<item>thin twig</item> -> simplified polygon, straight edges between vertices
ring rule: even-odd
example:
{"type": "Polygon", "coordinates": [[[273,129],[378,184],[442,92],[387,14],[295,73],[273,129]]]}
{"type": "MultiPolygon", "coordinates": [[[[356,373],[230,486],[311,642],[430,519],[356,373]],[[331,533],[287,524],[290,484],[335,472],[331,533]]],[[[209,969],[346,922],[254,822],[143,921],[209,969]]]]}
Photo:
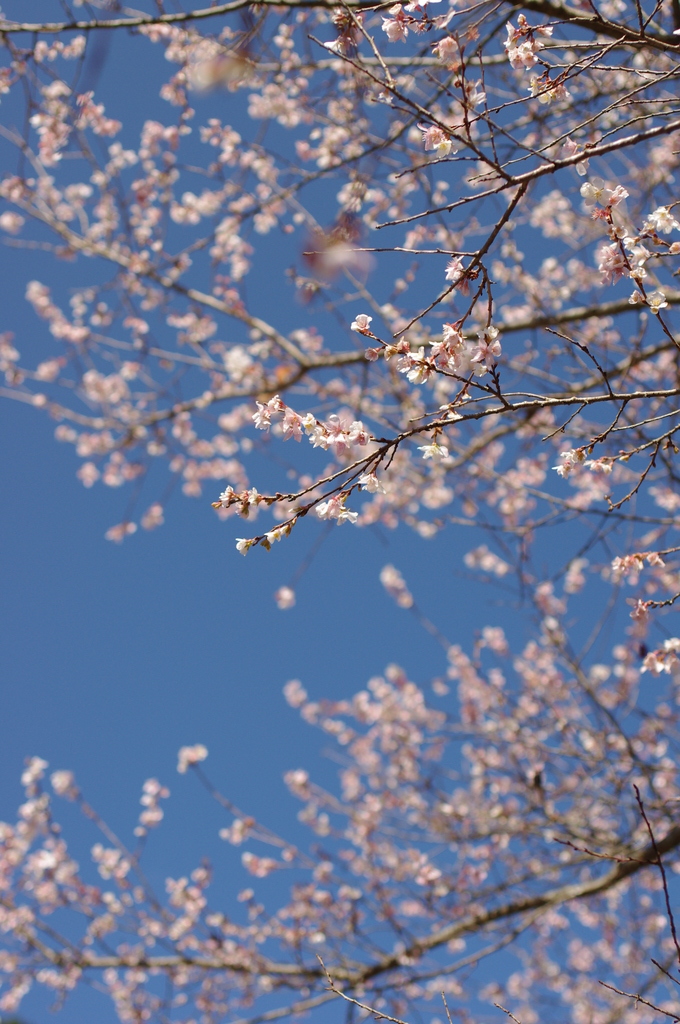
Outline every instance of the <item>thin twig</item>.
{"type": "Polygon", "coordinates": [[[660,871],[663,887],[667,913],[674,943],[678,956],[678,960],[680,964],[680,943],[678,939],[674,917],[671,906],[666,874],[665,869],[659,849],[650,823],[645,810],[638,786],[634,784],[633,786],[640,812],[648,831],[650,838],[650,842],[655,854],[655,859],[660,871]]]}

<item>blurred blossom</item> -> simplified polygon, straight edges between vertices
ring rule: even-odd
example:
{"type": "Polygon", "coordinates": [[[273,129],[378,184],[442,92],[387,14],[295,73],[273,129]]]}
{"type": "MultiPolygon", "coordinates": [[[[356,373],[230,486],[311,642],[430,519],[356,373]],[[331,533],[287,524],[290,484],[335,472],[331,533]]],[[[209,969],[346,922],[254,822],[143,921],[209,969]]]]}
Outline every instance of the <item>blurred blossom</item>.
{"type": "Polygon", "coordinates": [[[274,593],[274,598],[279,609],[284,610],[291,608],[295,605],[296,601],[295,593],[293,589],[287,586],[282,586],[274,593]]]}
{"type": "Polygon", "coordinates": [[[208,757],[208,749],[203,744],[196,744],[192,746],[185,746],[181,748],[178,753],[178,760],[177,771],[180,773],[186,773],[188,767],[203,761],[208,757]]]}
{"type": "Polygon", "coordinates": [[[370,253],[358,251],[356,247],[361,235],[361,225],[359,220],[349,213],[343,211],[334,227],[327,233],[320,230],[313,232],[305,247],[304,260],[313,272],[322,279],[332,280],[345,270],[364,279],[373,267],[374,261],[370,253]]]}
{"type": "Polygon", "coordinates": [[[52,773],[49,780],[56,795],[72,799],[77,793],[75,782],[75,778],[73,772],[66,770],[60,770],[52,773]]]}
{"type": "Polygon", "coordinates": [[[380,581],[387,592],[395,601],[399,607],[407,609],[413,606],[414,600],[400,572],[393,565],[386,565],[382,570],[380,574],[380,581]]]}

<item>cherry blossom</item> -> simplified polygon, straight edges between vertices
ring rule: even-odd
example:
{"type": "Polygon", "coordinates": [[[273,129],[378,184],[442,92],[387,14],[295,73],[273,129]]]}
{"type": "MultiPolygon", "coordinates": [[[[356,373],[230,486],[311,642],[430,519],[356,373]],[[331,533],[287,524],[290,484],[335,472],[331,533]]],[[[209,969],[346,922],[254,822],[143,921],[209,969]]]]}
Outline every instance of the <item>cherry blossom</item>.
{"type": "Polygon", "coordinates": [[[655,291],[647,295],[647,303],[652,313],[658,315],[661,309],[668,307],[668,303],[664,292],[660,290],[655,290],[655,291]]]}
{"type": "Polygon", "coordinates": [[[445,272],[445,279],[455,285],[464,277],[464,268],[461,260],[457,257],[453,257],[448,263],[445,272]]]}
{"type": "Polygon", "coordinates": [[[5,211],[0,217],[0,229],[10,234],[15,235],[19,233],[26,220],[19,214],[13,211],[5,211]]]}
{"type": "Polygon", "coordinates": [[[293,607],[296,602],[295,591],[290,587],[286,586],[282,586],[275,592],[274,597],[277,605],[282,611],[293,607]]]}
{"type": "Polygon", "coordinates": [[[397,569],[391,565],[386,565],[380,573],[380,581],[385,589],[395,601],[399,607],[408,609],[413,606],[414,600],[403,578],[397,569]]]}
{"type": "Polygon", "coordinates": [[[372,317],[366,314],[358,314],[351,325],[351,330],[364,334],[370,333],[369,326],[373,319],[372,317]]]}
{"type": "Polygon", "coordinates": [[[602,276],[603,283],[607,284],[615,281],[625,273],[627,269],[627,265],[625,257],[618,242],[610,245],[603,245],[597,252],[598,268],[602,276]]]}
{"type": "Polygon", "coordinates": [[[573,449],[560,453],[561,463],[553,468],[557,471],[558,475],[566,478],[576,466],[585,462],[586,458],[585,453],[582,449],[573,449]]]}
{"type": "Polygon", "coordinates": [[[338,495],[331,498],[324,502],[319,503],[316,507],[316,513],[319,519],[326,520],[335,520],[339,526],[347,522],[355,524],[358,518],[358,513],[349,510],[345,507],[346,495],[338,495]]]}
{"type": "Polygon", "coordinates": [[[673,230],[680,229],[680,224],[672,214],[670,206],[659,206],[647,217],[647,223],[652,230],[666,234],[670,234],[673,230]]]}
{"type": "MultiPolygon", "coordinates": [[[[33,756],[23,769],[25,796],[14,821],[0,825],[0,1014],[14,1015],[32,987],[64,999],[82,985],[109,998],[124,1023],[312,1018],[341,993],[395,1021],[442,1018],[442,991],[452,1020],[502,1007],[524,1024],[548,1017],[600,1024],[675,1013],[671,975],[676,951],[667,911],[676,896],[679,647],[672,621],[680,600],[678,460],[678,144],[676,44],[672,5],[614,1],[549,10],[522,3],[508,14],[460,1],[396,3],[379,10],[282,3],[244,13],[231,5],[142,5],[142,13],[75,4],[83,28],[74,29],[55,0],[44,0],[46,24],[1,22],[0,92],[13,116],[0,192],[0,228],[13,255],[40,251],[41,281],[27,274],[25,327],[0,336],[1,397],[48,421],[86,494],[103,487],[112,510],[107,539],[139,546],[189,497],[200,515],[215,515],[241,555],[269,551],[272,568],[285,541],[296,586],[270,584],[293,638],[306,616],[305,545],[329,523],[352,523],[400,550],[407,529],[423,550],[412,590],[392,563],[380,573],[381,585],[442,658],[431,680],[417,650],[418,685],[395,663],[324,700],[318,680],[286,683],[285,701],[334,748],[338,780],[293,765],[284,782],[299,805],[299,848],[235,805],[205,773],[206,748],[197,743],[178,752],[179,785],[202,782],[218,801],[214,832],[245,856],[229,870],[235,893],[212,896],[209,865],[187,866],[156,888],[149,831],[162,838],[168,789],[154,776],[144,781],[127,845],[86,800],[87,780],[33,756]],[[104,31],[124,48],[134,38],[145,87],[133,112],[121,91],[75,73],[104,31]],[[93,832],[76,864],[57,812],[62,797],[93,832]],[[471,631],[445,609],[450,599],[470,604],[471,631]],[[428,585],[427,569],[446,572],[428,585]]],[[[329,575],[327,594],[356,600],[329,575]]],[[[385,628],[369,606],[366,630],[385,628]]]]}
{"type": "Polygon", "coordinates": [[[441,128],[435,125],[426,126],[418,125],[423,134],[423,146],[426,151],[436,151],[438,157],[447,157],[451,152],[455,152],[453,141],[441,128]]]}
{"type": "Polygon", "coordinates": [[[619,185],[612,189],[607,188],[603,180],[599,178],[595,178],[584,183],[580,189],[580,194],[584,197],[585,205],[590,208],[597,204],[606,207],[615,207],[628,197],[629,193],[624,187],[619,185]]]}
{"type": "Polygon", "coordinates": [[[562,82],[552,80],[546,76],[532,75],[530,80],[529,91],[532,97],[537,97],[542,104],[548,104],[557,101],[569,100],[570,94],[562,82]]]}
{"type": "Polygon", "coordinates": [[[185,746],[181,748],[178,754],[178,760],[177,771],[181,774],[185,773],[188,767],[194,764],[201,762],[207,758],[208,754],[207,748],[201,744],[196,744],[192,746],[185,746]]]}
{"type": "Polygon", "coordinates": [[[496,554],[489,549],[487,545],[480,545],[479,547],[466,553],[464,557],[464,564],[469,568],[474,569],[478,569],[484,572],[489,573],[501,578],[508,574],[511,570],[511,566],[496,554]]]}
{"type": "Polygon", "coordinates": [[[499,330],[495,327],[491,325],[477,333],[477,343],[470,358],[471,363],[477,364],[482,372],[491,369],[501,354],[501,344],[499,340],[499,330]]]}
{"type": "MultiPolygon", "coordinates": [[[[163,819],[164,812],[160,805],[160,799],[167,799],[170,795],[170,791],[156,780],[152,778],[145,781],[140,802],[144,808],[139,817],[139,823],[134,832],[139,837],[145,836],[149,828],[157,827],[163,819]]],[[[187,748],[183,748],[184,754],[180,750],[180,762],[178,766],[178,771],[186,771],[186,766],[202,759],[196,756],[197,747],[193,749],[193,754],[187,753],[187,748]]]]}
{"type": "Polygon", "coordinates": [[[434,52],[441,62],[446,66],[450,68],[455,67],[460,58],[460,51],[459,46],[454,37],[446,35],[437,43],[433,47],[434,52]]]}
{"type": "Polygon", "coordinates": [[[666,640],[661,648],[648,653],[645,657],[641,668],[641,672],[650,672],[657,675],[663,672],[670,673],[680,662],[680,639],[674,637],[666,640]]]}
{"type": "Polygon", "coordinates": [[[405,42],[409,32],[408,19],[405,13],[405,9],[399,2],[388,9],[389,17],[382,18],[382,30],[385,32],[390,43],[401,41],[405,42]]]}
{"type": "MultiPolygon", "coordinates": [[[[565,156],[573,157],[578,155],[583,151],[575,140],[569,138],[564,141],[562,147],[562,151],[565,156]]],[[[576,163],[576,167],[577,173],[581,176],[585,176],[588,170],[589,164],[589,160],[585,159],[576,163]]]]}
{"type": "Polygon", "coordinates": [[[529,26],[524,14],[519,14],[516,28],[509,21],[506,26],[507,38],[504,45],[508,59],[513,69],[530,69],[537,63],[538,59],[537,53],[546,45],[537,36],[552,36],[552,26],[541,26],[534,29],[529,26]]]}
{"type": "Polygon", "coordinates": [[[429,4],[442,2],[442,0],[413,0],[413,2],[407,3],[405,9],[410,12],[425,11],[429,4]]]}
{"type": "Polygon", "coordinates": [[[73,772],[66,770],[60,770],[52,773],[50,777],[50,782],[55,793],[59,796],[65,797],[73,799],[77,792],[75,784],[75,778],[73,772]]]}
{"type": "Polygon", "coordinates": [[[423,452],[422,459],[432,459],[434,460],[449,457],[449,450],[446,446],[437,442],[433,442],[427,445],[419,446],[418,449],[423,452]]]}
{"type": "Polygon", "coordinates": [[[425,359],[425,350],[423,345],[414,353],[406,353],[398,360],[397,367],[400,372],[404,373],[409,381],[415,384],[421,384],[428,380],[431,372],[431,367],[425,359]]]}

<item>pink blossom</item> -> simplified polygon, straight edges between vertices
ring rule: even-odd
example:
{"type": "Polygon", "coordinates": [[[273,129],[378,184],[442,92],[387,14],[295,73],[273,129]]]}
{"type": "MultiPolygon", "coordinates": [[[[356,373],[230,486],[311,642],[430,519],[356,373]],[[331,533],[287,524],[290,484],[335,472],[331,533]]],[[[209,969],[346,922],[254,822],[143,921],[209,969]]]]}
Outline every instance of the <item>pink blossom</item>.
{"type": "Polygon", "coordinates": [[[647,221],[648,228],[656,232],[660,232],[664,234],[670,234],[673,230],[680,229],[680,223],[672,214],[669,206],[659,206],[648,216],[647,221]]]}
{"type": "Polygon", "coordinates": [[[452,68],[456,66],[460,60],[460,48],[456,40],[451,36],[447,35],[436,44],[433,48],[435,54],[442,63],[447,67],[452,68]]]}
{"type": "Polygon", "coordinates": [[[126,536],[130,536],[136,532],[137,528],[136,524],[128,521],[113,526],[108,529],[105,534],[105,539],[120,543],[124,540],[126,536]]]}
{"type": "Polygon", "coordinates": [[[233,823],[230,828],[224,828],[219,831],[219,837],[233,845],[240,845],[250,836],[250,828],[249,823],[240,819],[236,819],[233,823]]]}
{"type": "Polygon", "coordinates": [[[40,363],[36,369],[35,375],[38,380],[49,382],[54,381],[58,376],[64,363],[63,359],[51,359],[40,363]]]}
{"type": "Polygon", "coordinates": [[[94,92],[88,92],[78,96],[76,101],[80,111],[76,124],[79,129],[91,128],[96,135],[112,136],[118,133],[122,126],[120,121],[104,116],[104,104],[95,104],[93,100],[94,92]]]}
{"type": "Polygon", "coordinates": [[[110,848],[105,848],[102,844],[98,843],[93,846],[91,853],[92,859],[97,865],[99,873],[103,879],[107,880],[113,878],[120,880],[126,878],[132,866],[130,861],[125,857],[120,849],[110,848]]]}
{"type": "Polygon", "coordinates": [[[452,257],[448,262],[445,273],[445,279],[455,285],[463,278],[465,271],[461,259],[458,257],[452,257]]]}
{"type": "Polygon", "coordinates": [[[435,125],[425,126],[418,123],[418,127],[421,131],[423,135],[423,143],[425,151],[436,151],[439,157],[444,157],[450,154],[453,149],[453,140],[441,128],[435,125]]]}
{"type": "Polygon", "coordinates": [[[649,619],[649,604],[641,599],[639,599],[634,602],[630,617],[637,622],[644,623],[649,619]]]}
{"type": "Polygon", "coordinates": [[[532,96],[537,98],[541,104],[548,104],[557,101],[564,101],[569,99],[570,95],[563,82],[556,80],[551,80],[547,73],[542,75],[532,75],[530,79],[529,91],[532,96]]]}
{"type": "Polygon", "coordinates": [[[427,6],[432,3],[439,3],[443,0],[412,0],[412,2],[406,4],[405,9],[410,12],[415,12],[426,11],[427,6]]]}
{"type": "MultiPolygon", "coordinates": [[[[562,148],[566,157],[572,157],[582,152],[581,148],[573,139],[567,138],[563,144],[562,148]]],[[[580,176],[584,176],[587,172],[589,164],[588,159],[583,159],[575,164],[577,172],[580,176]]]]}
{"type": "Polygon", "coordinates": [[[359,483],[368,493],[386,493],[386,490],[384,486],[378,478],[375,472],[370,472],[362,475],[359,479],[359,483]]]}
{"type": "Polygon", "coordinates": [[[293,607],[296,602],[296,598],[294,590],[287,586],[282,586],[275,592],[274,597],[277,605],[282,611],[293,607]]]}
{"type": "Polygon", "coordinates": [[[584,449],[570,449],[559,454],[562,461],[558,466],[553,467],[559,475],[566,478],[576,466],[584,462],[586,457],[584,449]]]}
{"type": "Polygon", "coordinates": [[[490,326],[478,332],[477,333],[477,342],[470,358],[471,363],[483,366],[486,370],[490,370],[494,366],[501,354],[501,344],[498,339],[499,333],[498,329],[492,326],[490,326]]]}
{"type": "Polygon", "coordinates": [[[307,693],[299,680],[294,679],[286,683],[283,689],[284,696],[288,704],[294,708],[299,708],[307,701],[307,693]]]}
{"type": "Polygon", "coordinates": [[[370,330],[369,326],[373,318],[365,314],[358,314],[351,325],[351,330],[364,334],[370,334],[370,330]]]}
{"type": "Polygon", "coordinates": [[[318,504],[315,510],[319,519],[324,520],[328,520],[335,519],[339,526],[345,522],[356,523],[358,517],[358,513],[350,511],[345,507],[346,495],[340,495],[332,497],[326,501],[318,504]]]}
{"type": "MultiPolygon", "coordinates": [[[[137,836],[144,836],[147,830],[160,824],[164,814],[160,804],[160,799],[167,799],[170,795],[169,790],[161,785],[157,779],[152,778],[145,781],[140,802],[144,808],[139,817],[139,825],[134,829],[137,836]]],[[[182,751],[180,751],[180,763],[182,763],[182,751]]],[[[189,761],[185,763],[196,763],[196,761],[189,761]]],[[[181,769],[178,764],[178,771],[181,769]]]]}
{"type": "Polygon", "coordinates": [[[161,504],[156,502],[150,506],[142,517],[141,522],[142,527],[146,530],[152,530],[161,526],[164,522],[163,508],[161,504]]]}
{"type": "Polygon", "coordinates": [[[507,575],[511,570],[511,566],[505,561],[489,549],[487,545],[482,545],[466,553],[463,559],[465,565],[471,569],[478,569],[485,573],[489,573],[501,578],[507,575]]]}
{"type": "Polygon", "coordinates": [[[19,214],[13,211],[6,211],[0,215],[0,229],[10,234],[15,235],[19,233],[26,220],[19,214]]]}
{"type": "Polygon", "coordinates": [[[322,424],[315,421],[306,425],[309,430],[310,440],[313,446],[332,450],[338,455],[346,454],[355,446],[364,446],[369,443],[371,435],[361,421],[356,420],[349,422],[347,417],[333,414],[322,424]]]}
{"type": "Polygon", "coordinates": [[[407,353],[400,357],[397,363],[398,370],[406,375],[408,380],[416,384],[421,384],[427,381],[432,371],[432,367],[425,359],[425,351],[423,346],[416,353],[407,353]]]}
{"type": "Polygon", "coordinates": [[[32,757],[27,759],[26,763],[26,767],[21,776],[21,783],[29,793],[33,794],[37,791],[36,784],[44,778],[45,770],[48,766],[48,762],[39,757],[32,757]]]}
{"type": "Polygon", "coordinates": [[[242,861],[243,865],[249,873],[258,878],[265,878],[274,871],[283,866],[272,858],[257,856],[249,852],[244,852],[242,856],[242,861]]]}
{"type": "Polygon", "coordinates": [[[59,796],[73,800],[78,793],[73,772],[66,770],[60,770],[52,773],[50,777],[50,782],[55,793],[59,796]]]}
{"type": "Polygon", "coordinates": [[[618,205],[628,197],[629,193],[624,187],[619,185],[612,189],[607,188],[601,178],[593,178],[592,180],[584,183],[580,189],[580,194],[584,197],[585,205],[590,208],[597,203],[604,207],[612,208],[618,205]]]}
{"type": "Polygon", "coordinates": [[[179,749],[177,771],[180,773],[186,773],[188,767],[201,762],[207,758],[208,754],[207,748],[201,744],[196,744],[192,746],[185,746],[179,749]]]}
{"type": "Polygon", "coordinates": [[[613,190],[609,200],[609,205],[613,207],[617,206],[626,199],[629,195],[628,191],[621,185],[617,185],[613,190]]]}
{"type": "Polygon", "coordinates": [[[401,4],[397,3],[390,7],[388,12],[390,16],[382,19],[382,29],[386,34],[390,42],[405,41],[408,34],[408,19],[401,4]]]}
{"type": "Polygon", "coordinates": [[[283,425],[283,436],[284,440],[291,438],[299,442],[302,438],[303,430],[303,419],[289,407],[286,407],[284,414],[283,425]]]}
{"type": "Polygon", "coordinates": [[[566,594],[575,594],[580,592],[584,587],[586,583],[586,577],[583,570],[589,565],[587,558],[575,558],[570,563],[565,576],[564,589],[566,594]]]}
{"type": "Polygon", "coordinates": [[[380,571],[380,582],[399,607],[408,609],[413,606],[414,600],[400,572],[393,565],[387,565],[380,571]]]}
{"type": "Polygon", "coordinates": [[[282,411],[285,407],[278,395],[276,395],[266,403],[256,402],[257,410],[252,417],[254,423],[257,429],[268,430],[271,425],[271,417],[282,411]]]}
{"type": "Polygon", "coordinates": [[[423,459],[431,459],[435,460],[447,458],[449,454],[449,450],[445,445],[435,442],[431,442],[430,444],[418,447],[418,450],[423,452],[423,459]]]}
{"type": "Polygon", "coordinates": [[[525,37],[525,32],[514,29],[511,23],[506,25],[507,39],[504,44],[507,56],[513,69],[523,70],[530,69],[538,62],[537,52],[542,48],[544,44],[532,37],[525,37]]]}
{"type": "Polygon", "coordinates": [[[101,475],[99,470],[93,462],[88,461],[82,464],[76,474],[86,488],[92,487],[101,475]]]}
{"type": "Polygon", "coordinates": [[[457,324],[445,323],[443,326],[443,343],[454,348],[460,347],[464,343],[464,339],[457,324]]]}
{"type": "Polygon", "coordinates": [[[648,653],[645,657],[641,668],[641,672],[650,672],[656,676],[664,672],[669,673],[680,664],[680,639],[675,636],[664,641],[664,643],[662,647],[648,653]]]}
{"type": "Polygon", "coordinates": [[[668,302],[665,293],[661,290],[655,290],[647,295],[647,304],[653,314],[658,315],[661,309],[668,307],[668,302]]]}
{"type": "Polygon", "coordinates": [[[417,871],[414,879],[417,885],[424,886],[432,885],[442,877],[442,872],[432,864],[427,861],[426,857],[422,856],[417,867],[417,871]]]}
{"type": "Polygon", "coordinates": [[[597,252],[598,268],[602,275],[603,283],[608,284],[614,282],[624,274],[627,268],[625,259],[618,244],[616,243],[609,245],[603,245],[597,252]]]}

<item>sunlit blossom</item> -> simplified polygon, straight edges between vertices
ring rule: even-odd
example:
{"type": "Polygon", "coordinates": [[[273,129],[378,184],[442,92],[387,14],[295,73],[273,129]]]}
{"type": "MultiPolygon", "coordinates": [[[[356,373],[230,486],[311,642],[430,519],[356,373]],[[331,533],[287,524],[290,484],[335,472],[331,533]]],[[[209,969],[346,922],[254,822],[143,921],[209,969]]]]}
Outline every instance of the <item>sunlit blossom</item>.
{"type": "Polygon", "coordinates": [[[409,31],[408,24],[408,19],[401,4],[397,3],[388,9],[389,17],[382,18],[382,29],[386,34],[389,42],[405,41],[409,31]]]}
{"type": "Polygon", "coordinates": [[[454,147],[453,141],[450,136],[446,133],[439,126],[433,125],[427,126],[419,124],[418,127],[421,131],[423,135],[423,146],[426,151],[436,151],[438,157],[446,157],[453,151],[454,147]]]}
{"type": "Polygon", "coordinates": [[[665,293],[660,290],[655,290],[647,295],[647,304],[653,314],[658,315],[660,310],[668,307],[668,302],[665,293]]]}
{"type": "Polygon", "coordinates": [[[449,457],[449,450],[447,446],[437,442],[433,442],[427,445],[419,446],[418,450],[422,452],[423,459],[441,459],[449,457]]]}
{"type": "Polygon", "coordinates": [[[358,314],[351,325],[351,330],[364,334],[371,332],[369,326],[373,319],[374,318],[366,314],[358,314]]]}
{"type": "Polygon", "coordinates": [[[334,520],[340,525],[346,522],[354,524],[358,518],[358,513],[349,510],[345,507],[346,495],[335,496],[324,502],[319,503],[316,507],[315,511],[319,519],[324,520],[334,520]]]}
{"type": "Polygon", "coordinates": [[[659,206],[647,217],[647,225],[653,230],[665,234],[669,234],[674,230],[680,230],[680,224],[673,214],[669,206],[659,206]]]}

